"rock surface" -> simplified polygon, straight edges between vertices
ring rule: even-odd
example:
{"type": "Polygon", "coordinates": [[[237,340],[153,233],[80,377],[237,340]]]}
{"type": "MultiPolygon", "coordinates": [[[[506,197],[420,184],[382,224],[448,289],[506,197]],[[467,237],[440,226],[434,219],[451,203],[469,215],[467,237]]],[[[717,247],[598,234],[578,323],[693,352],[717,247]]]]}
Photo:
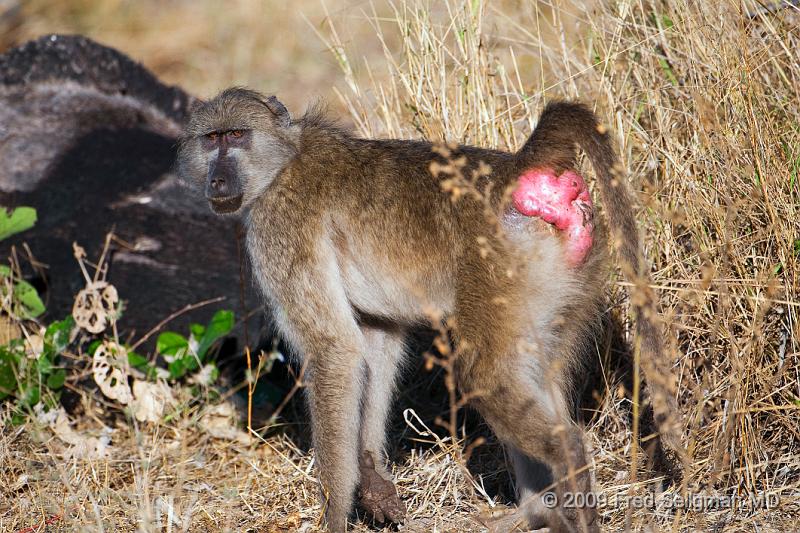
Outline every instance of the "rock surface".
{"type": "MultiPolygon", "coordinates": [[[[226,307],[242,314],[237,222],[212,215],[203,197],[180,184],[171,172],[180,127],[194,98],[179,88],[162,85],[150,72],[121,53],[84,37],[52,35],[22,45],[0,56],[0,205],[8,207],[27,205],[37,208],[39,220],[34,228],[0,243],[0,252],[5,258],[14,250],[27,277],[38,277],[21,244],[27,243],[37,261],[45,264],[44,276],[37,281],[47,299],[48,317],[55,319],[70,313],[73,295],[83,286],[83,279],[72,252],[73,241],[85,248],[91,261],[100,256],[106,233],[113,230],[124,244],[114,243],[108,279],[116,286],[122,299],[127,301],[121,328],[141,334],[184,305],[221,295],[227,300],[178,319],[170,328],[184,329],[187,322],[207,320],[216,308],[226,307]]],[[[244,271],[245,308],[256,309],[259,303],[244,271]]],[[[256,313],[250,331],[257,331],[261,313],[256,313]]]]}

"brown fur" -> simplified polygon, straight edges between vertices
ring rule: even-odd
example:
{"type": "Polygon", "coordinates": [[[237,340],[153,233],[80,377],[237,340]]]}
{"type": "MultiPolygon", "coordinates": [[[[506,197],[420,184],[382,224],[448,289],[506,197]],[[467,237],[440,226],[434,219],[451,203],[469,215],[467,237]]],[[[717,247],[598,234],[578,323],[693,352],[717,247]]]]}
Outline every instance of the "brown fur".
{"type": "MultiPolygon", "coordinates": [[[[251,91],[231,88],[194,112],[179,154],[178,169],[184,177],[204,184],[216,167],[234,168],[229,194],[241,194],[249,253],[257,282],[284,337],[310,365],[308,393],[315,449],[328,526],[332,531],[344,531],[360,476],[374,515],[397,519],[402,505],[394,492],[385,488],[384,426],[407,328],[428,322],[430,308],[453,318],[458,383],[507,446],[513,459],[521,501],[519,513],[511,519],[531,527],[549,526],[552,531],[597,530],[594,510],[546,509],[538,494],[553,478],[557,492],[591,489],[581,430],[570,418],[571,379],[596,336],[602,309],[607,260],[602,230],[597,230],[594,248],[580,268],[566,267],[560,235],[542,221],[520,215],[508,204],[508,194],[523,171],[539,165],[562,170],[575,165],[575,141],[587,152],[598,176],[603,203],[627,273],[637,280],[645,276],[632,209],[624,184],[614,181],[615,158],[607,135],[599,132],[593,113],[577,103],[559,103],[548,106],[530,140],[517,154],[465,146],[446,147],[418,141],[359,139],[343,131],[315,112],[290,122],[284,107],[251,91]],[[252,131],[246,148],[216,151],[200,141],[207,132],[252,131]],[[365,453],[380,476],[366,475],[365,453]]],[[[639,312],[647,347],[657,358],[660,347],[652,315],[639,312]]]]}

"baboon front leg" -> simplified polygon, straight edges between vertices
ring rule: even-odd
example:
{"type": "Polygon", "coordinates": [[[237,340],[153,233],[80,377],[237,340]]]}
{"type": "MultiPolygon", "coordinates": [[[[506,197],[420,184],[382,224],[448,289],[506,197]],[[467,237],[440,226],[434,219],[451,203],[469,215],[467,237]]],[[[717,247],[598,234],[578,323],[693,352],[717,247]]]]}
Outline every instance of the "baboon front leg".
{"type": "Polygon", "coordinates": [[[358,466],[359,434],[363,368],[359,350],[356,344],[350,346],[331,344],[316,364],[311,365],[311,382],[308,388],[308,398],[310,407],[314,448],[316,457],[318,474],[325,512],[325,520],[330,531],[337,533],[345,531],[348,516],[352,509],[353,499],[359,477],[358,466]]]}
{"type": "Polygon", "coordinates": [[[366,365],[361,434],[361,450],[359,458],[360,484],[358,493],[360,505],[379,522],[401,522],[405,516],[406,509],[396,490],[387,467],[384,447],[387,418],[392,402],[396,377],[405,348],[403,331],[389,331],[389,330],[361,324],[361,329],[365,339],[366,365]]]}
{"type": "Polygon", "coordinates": [[[293,277],[275,284],[276,322],[283,335],[307,361],[308,368],[306,392],[310,410],[314,450],[325,518],[329,530],[335,533],[345,532],[359,477],[358,463],[362,397],[365,369],[365,347],[364,338],[342,287],[334,260],[330,259],[318,268],[299,272],[293,277]]]}

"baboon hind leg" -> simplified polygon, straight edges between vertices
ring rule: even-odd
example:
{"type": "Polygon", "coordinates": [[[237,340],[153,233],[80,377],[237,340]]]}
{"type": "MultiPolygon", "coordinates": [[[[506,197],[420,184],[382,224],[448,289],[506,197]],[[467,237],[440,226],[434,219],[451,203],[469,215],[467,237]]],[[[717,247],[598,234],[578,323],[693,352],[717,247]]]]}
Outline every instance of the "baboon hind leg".
{"type": "Polygon", "coordinates": [[[592,490],[591,477],[586,460],[582,430],[571,420],[560,393],[550,398],[547,386],[520,374],[524,373],[525,365],[505,365],[493,380],[497,385],[491,388],[482,385],[487,395],[476,402],[478,409],[508,449],[514,468],[519,505],[518,514],[527,528],[549,527],[551,532],[599,532],[596,522],[596,510],[591,507],[564,507],[569,503],[584,502],[588,497],[565,498],[567,493],[587,495],[592,490]]]}
{"type": "Polygon", "coordinates": [[[457,366],[459,385],[464,392],[474,397],[473,403],[498,436],[511,450],[521,497],[519,514],[524,517],[527,527],[549,526],[551,532],[598,531],[594,508],[577,509],[564,507],[564,492],[587,492],[591,490],[591,477],[587,467],[582,432],[572,421],[563,395],[564,365],[547,368],[545,361],[560,361],[547,356],[551,347],[544,334],[531,331],[535,323],[529,303],[519,296],[525,290],[504,277],[493,273],[506,271],[487,262],[466,263],[473,271],[464,273],[459,282],[456,306],[457,341],[460,353],[457,366]],[[552,481],[556,504],[542,498],[541,464],[548,465],[552,481]],[[481,283],[474,283],[475,279],[485,280],[481,283]]]}
{"type": "Polygon", "coordinates": [[[405,349],[404,332],[396,328],[390,329],[370,325],[362,324],[361,328],[366,344],[366,379],[362,410],[361,442],[359,460],[360,483],[358,493],[360,506],[367,511],[379,522],[402,522],[405,516],[406,508],[399,496],[386,464],[385,439],[387,420],[393,397],[396,379],[405,349]]]}

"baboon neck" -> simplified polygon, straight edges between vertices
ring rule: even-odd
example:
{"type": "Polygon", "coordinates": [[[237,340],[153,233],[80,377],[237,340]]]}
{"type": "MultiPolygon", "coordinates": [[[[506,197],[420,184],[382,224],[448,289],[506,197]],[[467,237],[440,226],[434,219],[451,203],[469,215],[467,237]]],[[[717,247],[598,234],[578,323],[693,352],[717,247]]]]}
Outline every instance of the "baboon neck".
{"type": "Polygon", "coordinates": [[[301,129],[298,148],[298,155],[293,164],[293,172],[300,172],[306,180],[352,170],[355,165],[359,168],[359,172],[363,173],[363,159],[368,156],[365,141],[352,135],[322,115],[316,114],[310,116],[306,115],[299,122],[301,129]]]}
{"type": "Polygon", "coordinates": [[[352,135],[343,129],[334,121],[325,116],[321,111],[310,111],[300,119],[299,124],[301,130],[300,139],[300,152],[322,152],[326,148],[334,148],[340,145],[346,144],[354,141],[355,139],[352,135]]]}

